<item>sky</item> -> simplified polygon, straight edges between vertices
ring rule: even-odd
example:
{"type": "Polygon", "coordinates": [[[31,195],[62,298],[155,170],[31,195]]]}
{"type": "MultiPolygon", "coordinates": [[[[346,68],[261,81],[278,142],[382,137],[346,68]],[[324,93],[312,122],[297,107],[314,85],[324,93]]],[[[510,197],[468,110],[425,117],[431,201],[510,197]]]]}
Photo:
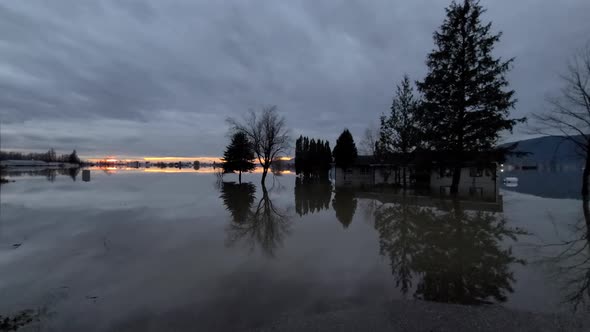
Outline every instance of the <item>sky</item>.
{"type": "MultiPolygon", "coordinates": [[[[441,24],[450,1],[427,0],[301,0],[277,1],[123,0],[101,1],[53,0],[0,1],[0,148],[10,150],[46,150],[51,147],[64,153],[76,149],[81,156],[219,156],[228,142],[226,117],[242,117],[250,109],[257,110],[266,105],[277,105],[295,140],[300,134],[330,140],[332,147],[341,130],[349,127],[358,144],[365,128],[377,122],[381,113],[388,111],[395,86],[407,73],[413,81],[422,79],[426,73],[425,58],[433,47],[432,34],[441,24]]],[[[493,22],[492,31],[504,33],[493,54],[505,58],[515,57],[514,66],[508,77],[518,101],[511,115],[519,117],[547,109],[546,96],[559,92],[559,77],[573,53],[590,41],[590,0],[481,0],[482,5],[488,9],[482,20],[493,22]]],[[[511,135],[504,135],[503,140],[508,141],[528,137],[522,125],[511,135]]]]}

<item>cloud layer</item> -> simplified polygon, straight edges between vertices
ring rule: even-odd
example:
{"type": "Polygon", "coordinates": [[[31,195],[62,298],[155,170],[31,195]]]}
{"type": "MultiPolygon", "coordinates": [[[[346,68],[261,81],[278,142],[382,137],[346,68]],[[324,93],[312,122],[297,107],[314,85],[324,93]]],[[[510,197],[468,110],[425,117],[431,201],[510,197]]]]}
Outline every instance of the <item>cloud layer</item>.
{"type": "MultiPolygon", "coordinates": [[[[84,155],[120,154],[125,155],[220,155],[227,140],[224,119],[267,104],[277,104],[286,117],[294,135],[304,134],[326,138],[333,142],[343,128],[348,126],[359,141],[362,130],[388,109],[395,84],[407,73],[414,79],[421,79],[426,70],[424,60],[432,46],[432,32],[441,24],[448,1],[392,1],[388,0],[320,1],[175,1],[144,0],[90,1],[63,0],[59,1],[13,1],[0,4],[0,142],[3,149],[77,149],[84,155]]],[[[517,57],[510,79],[519,100],[513,116],[521,116],[545,108],[544,96],[559,89],[558,73],[565,67],[568,56],[588,42],[590,2],[584,0],[496,1],[481,1],[488,9],[485,19],[493,21],[494,30],[505,32],[496,53],[504,57],[517,57]]]]}

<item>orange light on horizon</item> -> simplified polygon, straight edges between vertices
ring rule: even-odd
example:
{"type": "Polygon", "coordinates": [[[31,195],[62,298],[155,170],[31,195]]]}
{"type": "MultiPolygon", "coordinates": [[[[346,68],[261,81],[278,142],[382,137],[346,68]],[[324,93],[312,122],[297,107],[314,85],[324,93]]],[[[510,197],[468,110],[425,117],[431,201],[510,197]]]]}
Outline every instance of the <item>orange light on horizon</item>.
{"type": "Polygon", "coordinates": [[[177,161],[191,162],[195,161],[211,163],[212,162],[221,162],[221,158],[219,157],[202,156],[200,157],[144,157],[142,158],[146,161],[153,162],[160,162],[168,161],[166,162],[177,161]]]}

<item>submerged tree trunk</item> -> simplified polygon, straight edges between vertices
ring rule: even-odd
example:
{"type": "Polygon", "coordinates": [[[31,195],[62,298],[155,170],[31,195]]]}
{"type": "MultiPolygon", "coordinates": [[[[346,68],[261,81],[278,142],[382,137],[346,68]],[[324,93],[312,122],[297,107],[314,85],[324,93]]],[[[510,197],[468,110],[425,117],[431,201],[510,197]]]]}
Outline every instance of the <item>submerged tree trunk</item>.
{"type": "Polygon", "coordinates": [[[585,167],[583,172],[582,185],[582,190],[581,192],[584,199],[588,199],[589,194],[588,179],[590,175],[590,153],[588,152],[587,151],[586,156],[585,167]]]}
{"type": "Polygon", "coordinates": [[[407,188],[406,177],[406,166],[404,166],[403,169],[403,188],[405,189],[407,188]]]}
{"type": "MultiPolygon", "coordinates": [[[[586,225],[586,237],[590,244],[590,213],[589,198],[590,197],[586,196],[583,199],[583,213],[586,225]]],[[[590,245],[589,248],[590,250],[590,245]]]]}
{"type": "Polygon", "coordinates": [[[261,182],[263,186],[265,184],[265,180],[268,172],[268,167],[264,167],[263,170],[261,182]]]}
{"type": "Polygon", "coordinates": [[[454,195],[458,194],[459,185],[461,172],[461,168],[460,165],[456,164],[454,168],[452,182],[450,190],[450,193],[454,195]]]}

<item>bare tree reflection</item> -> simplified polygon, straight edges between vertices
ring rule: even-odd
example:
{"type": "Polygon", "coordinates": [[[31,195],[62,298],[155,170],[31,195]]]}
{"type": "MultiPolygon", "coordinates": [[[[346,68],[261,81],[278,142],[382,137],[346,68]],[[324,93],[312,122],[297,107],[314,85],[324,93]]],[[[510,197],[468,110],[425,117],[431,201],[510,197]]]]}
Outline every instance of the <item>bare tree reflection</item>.
{"type": "Polygon", "coordinates": [[[517,235],[527,234],[520,229],[508,227],[506,221],[502,216],[489,212],[464,210],[458,202],[437,208],[414,205],[404,199],[393,205],[384,205],[375,214],[375,226],[379,232],[381,254],[389,256],[396,285],[403,293],[407,293],[415,280],[414,297],[420,299],[439,302],[466,304],[476,304],[507,301],[507,294],[513,291],[514,276],[510,269],[512,264],[524,264],[525,262],[513,256],[511,249],[504,249],[500,243],[507,238],[517,241],[517,235]]]}
{"type": "Polygon", "coordinates": [[[583,307],[590,310],[590,208],[588,198],[582,199],[582,211],[583,218],[574,225],[572,232],[568,239],[555,244],[550,244],[543,247],[558,247],[558,254],[548,258],[548,262],[553,264],[556,276],[565,279],[564,288],[565,295],[564,301],[572,304],[575,311],[583,307]]]}
{"type": "MultiPolygon", "coordinates": [[[[233,222],[226,228],[227,236],[226,244],[231,247],[240,241],[245,241],[250,251],[254,251],[258,245],[262,252],[269,257],[274,257],[277,249],[281,247],[284,240],[290,231],[290,223],[289,218],[286,213],[277,208],[273,203],[269,196],[267,188],[262,183],[262,197],[257,204],[247,211],[240,209],[238,214],[239,219],[234,218],[233,222]]],[[[245,191],[233,191],[232,194],[241,196],[229,199],[229,201],[248,200],[250,195],[245,191]]],[[[227,205],[228,200],[224,199],[224,203],[227,205]]]]}

